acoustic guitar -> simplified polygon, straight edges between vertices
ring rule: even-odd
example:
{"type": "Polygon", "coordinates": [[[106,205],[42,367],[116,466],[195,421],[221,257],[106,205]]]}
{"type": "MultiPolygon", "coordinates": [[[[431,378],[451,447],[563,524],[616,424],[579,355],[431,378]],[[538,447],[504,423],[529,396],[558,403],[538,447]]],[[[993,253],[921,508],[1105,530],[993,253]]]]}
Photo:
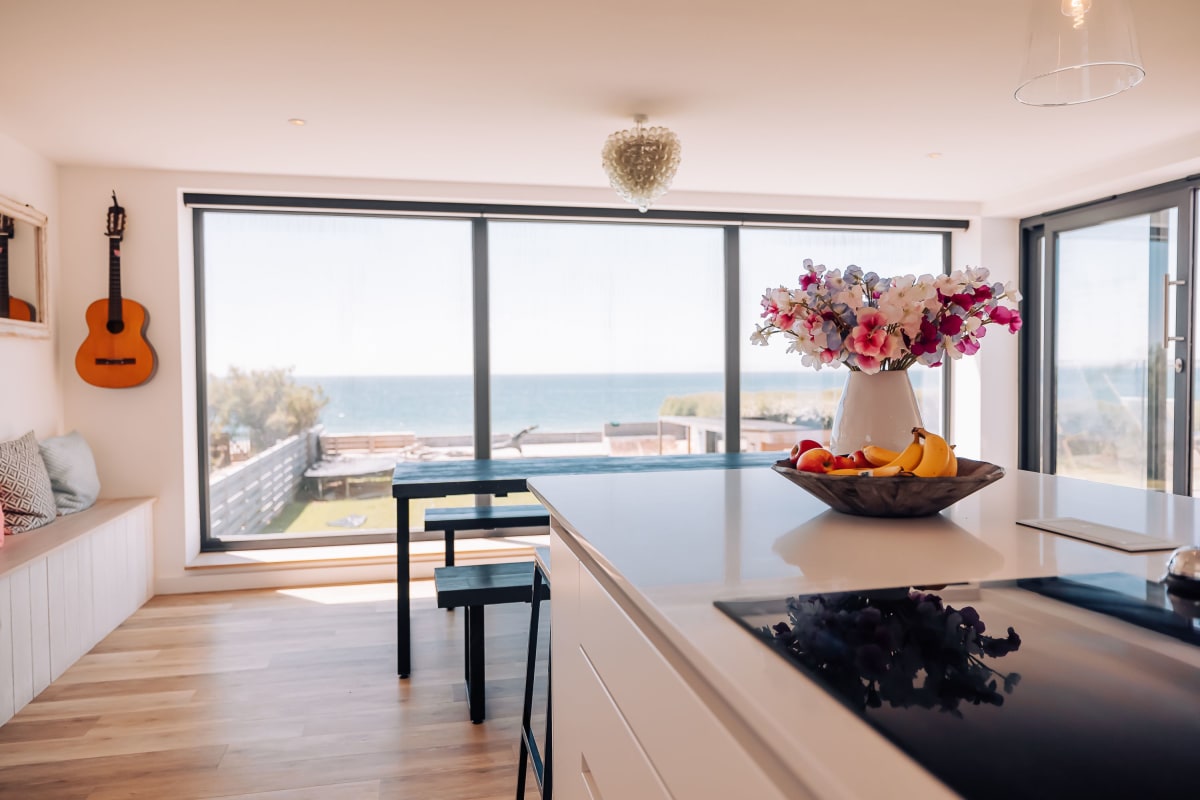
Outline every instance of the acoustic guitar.
{"type": "Polygon", "coordinates": [[[9,255],[10,243],[15,235],[15,224],[13,218],[0,214],[0,318],[5,318],[26,321],[35,321],[36,317],[35,308],[28,302],[11,296],[9,292],[9,255]]]}
{"type": "Polygon", "coordinates": [[[149,314],[141,304],[122,296],[120,276],[120,248],[126,221],[125,210],[119,205],[114,191],[113,204],[107,212],[106,236],[109,243],[109,297],[90,303],[85,313],[88,330],[88,336],[77,351],[75,365],[79,376],[89,384],[106,388],[126,388],[140,385],[152,378],[157,366],[156,355],[145,335],[149,322],[149,314]]]}

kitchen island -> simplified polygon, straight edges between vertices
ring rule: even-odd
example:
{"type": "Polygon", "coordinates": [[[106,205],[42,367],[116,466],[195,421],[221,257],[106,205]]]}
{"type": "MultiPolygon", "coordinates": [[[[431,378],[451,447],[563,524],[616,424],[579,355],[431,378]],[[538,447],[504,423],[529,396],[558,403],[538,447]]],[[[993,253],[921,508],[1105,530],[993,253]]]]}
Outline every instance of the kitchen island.
{"type": "MultiPolygon", "coordinates": [[[[714,602],[888,587],[943,587],[962,593],[975,581],[1116,572],[1154,582],[1161,577],[1170,550],[1132,554],[1017,525],[1017,518],[1079,517],[1188,544],[1200,542],[1195,500],[1016,471],[932,518],[876,519],[839,515],[769,469],[547,477],[530,480],[530,488],[551,513],[552,631],[555,793],[560,800],[650,798],[954,797],[955,792],[806,675],[714,606],[714,602]]],[[[986,590],[981,609],[1000,608],[1031,625],[1048,614],[1078,626],[1094,640],[1130,643],[1200,671],[1200,650],[1121,622],[1048,601],[1052,609],[1023,607],[1016,597],[986,590]]],[[[1011,770],[1001,753],[980,753],[980,763],[1011,770]]]]}

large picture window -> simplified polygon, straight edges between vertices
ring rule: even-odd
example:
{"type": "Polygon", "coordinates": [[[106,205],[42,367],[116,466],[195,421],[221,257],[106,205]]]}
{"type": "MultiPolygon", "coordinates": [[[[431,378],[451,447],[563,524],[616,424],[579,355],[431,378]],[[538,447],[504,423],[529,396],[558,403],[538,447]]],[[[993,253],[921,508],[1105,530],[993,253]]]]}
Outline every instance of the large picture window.
{"type": "MultiPolygon", "coordinates": [[[[723,293],[722,232],[717,228],[672,226],[500,221],[489,226],[489,251],[492,393],[492,422],[496,432],[530,431],[526,455],[651,455],[724,450],[723,442],[706,442],[706,436],[723,428],[723,293]]],[[[513,452],[494,448],[495,457],[511,456],[513,452]]]]}
{"type": "MultiPolygon", "coordinates": [[[[781,347],[749,348],[761,293],[768,285],[794,284],[806,256],[841,267],[853,262],[882,274],[937,273],[947,268],[948,231],[749,228],[672,211],[618,220],[566,220],[543,214],[432,216],[446,208],[355,208],[271,209],[287,200],[260,197],[261,211],[191,199],[196,242],[198,347],[204,547],[211,550],[394,540],[395,509],[389,480],[395,463],[475,458],[595,457],[780,450],[826,429],[846,370],[810,371],[781,347]]],[[[943,428],[941,370],[920,369],[914,381],[926,421],[943,428]]],[[[422,505],[467,505],[476,497],[419,501],[409,518],[420,528],[422,505]]],[[[486,502],[526,502],[515,494],[486,502]]]]}
{"type": "Polygon", "coordinates": [[[470,454],[473,446],[471,272],[471,225],[464,221],[336,215],[204,211],[200,228],[203,248],[203,383],[207,412],[207,530],[209,539],[227,546],[303,543],[349,535],[384,540],[394,537],[395,510],[390,493],[390,476],[397,459],[430,457],[435,449],[470,454]]]}

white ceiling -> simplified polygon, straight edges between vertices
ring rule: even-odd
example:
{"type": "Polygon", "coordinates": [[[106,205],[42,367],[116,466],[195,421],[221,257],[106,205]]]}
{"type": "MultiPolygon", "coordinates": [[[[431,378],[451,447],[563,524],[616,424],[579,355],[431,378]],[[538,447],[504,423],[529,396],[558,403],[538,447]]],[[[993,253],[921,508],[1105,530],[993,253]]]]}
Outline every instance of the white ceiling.
{"type": "Polygon", "coordinates": [[[1030,0],[617,0],[587,3],[570,0],[399,2],[384,0],[104,0],[0,0],[0,51],[8,68],[0,103],[0,131],[58,163],[184,170],[576,187],[606,187],[598,156],[605,137],[641,112],[678,132],[684,148],[676,191],[980,202],[988,213],[1028,213],[1200,170],[1200,45],[1200,0],[1132,0],[1147,79],[1120,96],[1076,107],[1030,109],[1011,98],[1021,66],[1030,0]],[[293,116],[309,121],[303,128],[287,124],[293,116]]]}

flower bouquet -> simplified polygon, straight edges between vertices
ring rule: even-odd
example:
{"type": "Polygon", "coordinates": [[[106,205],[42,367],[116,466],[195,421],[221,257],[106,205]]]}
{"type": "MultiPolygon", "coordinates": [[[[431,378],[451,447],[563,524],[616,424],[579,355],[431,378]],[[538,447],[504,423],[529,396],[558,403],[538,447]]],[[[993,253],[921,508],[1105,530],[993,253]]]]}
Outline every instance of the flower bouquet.
{"type": "Polygon", "coordinates": [[[1015,334],[1023,324],[1016,306],[1022,297],[1013,284],[988,283],[989,271],[982,267],[934,277],[930,275],[883,278],[852,265],[843,270],[828,270],[806,258],[798,289],[768,289],[762,299],[764,324],[757,324],[750,341],[765,346],[772,335],[782,332],[789,343],[788,351],[801,354],[803,364],[816,368],[846,364],[851,370],[871,374],[883,371],[904,370],[916,363],[936,368],[946,360],[976,354],[988,325],[998,325],[1015,334]]]}

